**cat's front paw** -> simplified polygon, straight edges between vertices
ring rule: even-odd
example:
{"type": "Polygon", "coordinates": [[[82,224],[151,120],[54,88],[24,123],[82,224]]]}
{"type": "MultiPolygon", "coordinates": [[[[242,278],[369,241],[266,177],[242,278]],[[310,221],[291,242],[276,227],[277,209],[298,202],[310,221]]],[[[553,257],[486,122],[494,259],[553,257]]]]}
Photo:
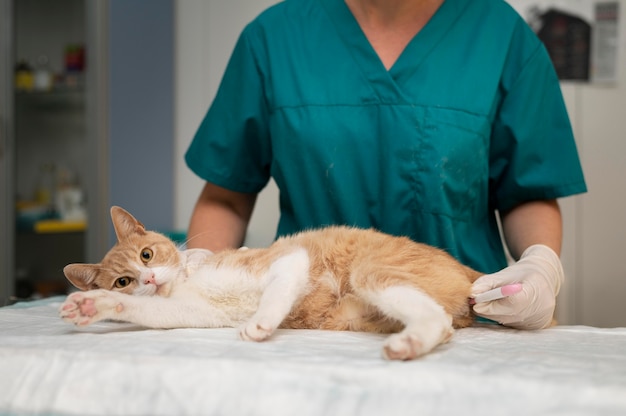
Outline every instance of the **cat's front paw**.
{"type": "Polygon", "coordinates": [[[252,321],[247,323],[240,329],[240,339],[248,341],[254,341],[258,342],[263,341],[268,338],[272,335],[275,329],[268,323],[263,322],[252,321]]]}
{"type": "Polygon", "coordinates": [[[111,299],[110,292],[103,290],[93,290],[84,292],[76,292],[69,295],[59,309],[60,317],[65,321],[80,326],[85,326],[107,318],[110,313],[123,306],[111,299]]]}

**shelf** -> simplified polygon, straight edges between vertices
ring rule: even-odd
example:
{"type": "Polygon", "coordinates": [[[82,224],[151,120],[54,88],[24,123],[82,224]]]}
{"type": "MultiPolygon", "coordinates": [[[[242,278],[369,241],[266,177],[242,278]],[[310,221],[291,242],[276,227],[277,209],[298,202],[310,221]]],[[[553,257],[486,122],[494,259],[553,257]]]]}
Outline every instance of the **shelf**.
{"type": "Polygon", "coordinates": [[[55,87],[49,90],[16,90],[15,93],[16,96],[26,96],[30,97],[45,96],[60,96],[70,94],[83,94],[85,90],[83,87],[77,87],[55,87]]]}
{"type": "Polygon", "coordinates": [[[17,108],[31,108],[39,111],[54,112],[72,110],[77,110],[82,111],[85,106],[85,90],[81,88],[69,88],[67,89],[56,89],[48,91],[16,91],[15,95],[17,108]]]}

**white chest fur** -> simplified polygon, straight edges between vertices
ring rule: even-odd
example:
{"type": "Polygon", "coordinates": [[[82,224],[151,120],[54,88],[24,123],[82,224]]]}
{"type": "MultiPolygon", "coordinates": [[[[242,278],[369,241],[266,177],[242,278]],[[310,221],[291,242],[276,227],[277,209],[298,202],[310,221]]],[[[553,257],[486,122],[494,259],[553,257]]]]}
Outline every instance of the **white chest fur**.
{"type": "Polygon", "coordinates": [[[296,301],[307,292],[309,279],[308,269],[309,265],[308,253],[302,249],[298,249],[277,259],[263,272],[257,275],[252,273],[244,267],[206,265],[198,268],[186,281],[180,284],[172,291],[171,298],[194,298],[210,304],[219,309],[232,320],[232,324],[238,324],[248,319],[259,309],[261,302],[265,305],[265,313],[275,310],[281,314],[287,313],[296,301]]]}

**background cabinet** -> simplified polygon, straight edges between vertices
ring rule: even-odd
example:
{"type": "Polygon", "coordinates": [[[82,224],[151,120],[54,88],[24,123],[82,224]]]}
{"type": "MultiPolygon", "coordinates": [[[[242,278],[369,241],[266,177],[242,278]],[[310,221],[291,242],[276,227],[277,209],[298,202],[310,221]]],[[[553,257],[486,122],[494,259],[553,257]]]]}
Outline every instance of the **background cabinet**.
{"type": "MultiPolygon", "coordinates": [[[[105,21],[98,12],[102,4],[80,0],[0,0],[2,25],[0,97],[0,167],[2,174],[0,181],[0,232],[3,242],[0,252],[0,306],[18,298],[28,298],[64,292],[68,287],[62,273],[63,266],[69,262],[86,261],[89,253],[102,250],[102,239],[92,233],[91,220],[97,219],[98,190],[93,186],[104,163],[98,132],[103,119],[96,116],[103,103],[101,99],[102,71],[101,47],[105,21]],[[92,55],[86,58],[85,51],[92,55]]],[[[98,230],[98,221],[94,220],[94,230],[98,230]]]]}
{"type": "Polygon", "coordinates": [[[110,205],[116,204],[128,209],[153,229],[171,232],[173,219],[173,69],[174,65],[173,32],[174,13],[173,0],[54,0],[0,0],[0,242],[0,306],[6,303],[16,294],[17,282],[25,276],[36,275],[40,290],[49,291],[51,286],[44,282],[46,278],[65,284],[61,269],[67,263],[81,261],[98,262],[115,241],[109,214],[110,205]],[[18,231],[17,201],[34,199],[40,179],[39,167],[50,166],[51,160],[58,171],[71,172],[72,184],[80,187],[84,195],[87,222],[84,231],[71,227],[71,232],[52,232],[43,234],[18,231]],[[49,55],[49,65],[58,70],[63,68],[66,46],[83,43],[85,48],[85,70],[72,86],[47,92],[19,93],[14,88],[14,68],[20,58],[32,56],[35,63],[41,53],[49,55]],[[28,41],[19,41],[22,29],[26,32],[28,41]],[[22,11],[35,14],[24,17],[17,16],[22,11]],[[25,19],[28,24],[25,28],[19,26],[25,19]]]}
{"type": "Polygon", "coordinates": [[[68,261],[85,261],[85,234],[87,223],[84,182],[88,174],[87,141],[87,114],[85,80],[86,4],[81,0],[62,0],[53,2],[38,0],[20,0],[11,3],[12,29],[12,42],[8,70],[14,77],[6,92],[12,100],[12,137],[13,161],[11,195],[7,195],[7,210],[13,210],[14,222],[12,244],[12,295],[19,299],[67,292],[68,285],[60,272],[68,261]]]}
{"type": "Polygon", "coordinates": [[[86,142],[86,118],[85,93],[81,85],[60,90],[40,91],[22,91],[15,94],[15,145],[16,150],[15,189],[16,228],[15,243],[15,294],[18,299],[64,293],[69,287],[60,270],[69,262],[85,262],[86,214],[84,180],[87,173],[86,142]]]}

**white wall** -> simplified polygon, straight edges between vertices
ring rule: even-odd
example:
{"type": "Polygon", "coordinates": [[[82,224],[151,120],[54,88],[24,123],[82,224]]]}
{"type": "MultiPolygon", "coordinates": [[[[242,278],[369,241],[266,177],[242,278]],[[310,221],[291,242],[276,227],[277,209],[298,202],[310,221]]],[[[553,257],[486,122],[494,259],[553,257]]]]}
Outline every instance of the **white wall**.
{"type": "MultiPolygon", "coordinates": [[[[621,259],[623,247],[626,247],[626,165],[622,160],[626,155],[626,71],[622,69],[618,84],[605,86],[569,83],[563,83],[563,91],[574,128],[589,190],[588,194],[561,200],[564,218],[564,243],[562,259],[566,273],[566,282],[559,297],[557,314],[560,324],[581,324],[597,326],[626,326],[626,267],[621,259]]],[[[176,193],[175,226],[184,230],[187,226],[190,214],[202,184],[184,165],[183,154],[213,97],[237,37],[245,24],[274,1],[268,0],[186,0],[177,2],[177,68],[176,161],[177,165],[175,183],[176,193]]],[[[278,217],[278,191],[272,182],[260,196],[250,229],[247,244],[251,246],[264,246],[272,241],[278,217]]],[[[620,68],[626,68],[626,0],[620,0],[621,27],[620,68]]]]}
{"type": "MultiPolygon", "coordinates": [[[[175,159],[178,166],[175,172],[175,229],[186,229],[196,199],[202,187],[202,181],[187,169],[183,159],[184,154],[192,138],[217,90],[221,77],[236,41],[243,27],[259,13],[277,1],[267,0],[185,0],[176,2],[176,22],[177,28],[176,51],[176,114],[175,118],[176,148],[175,159]]],[[[261,247],[270,244],[274,237],[278,220],[278,191],[274,183],[270,182],[259,197],[248,232],[246,244],[251,247],[261,247]]]]}
{"type": "MultiPolygon", "coordinates": [[[[618,59],[618,81],[611,84],[564,82],[562,88],[575,133],[589,191],[586,195],[561,200],[564,219],[564,241],[562,258],[566,276],[566,282],[559,297],[557,316],[560,323],[582,324],[596,326],[626,326],[626,265],[621,260],[622,248],[626,246],[626,219],[623,214],[626,203],[626,165],[622,160],[626,151],[626,0],[618,0],[620,9],[620,25],[618,59]]],[[[539,0],[539,2],[558,6],[564,5],[588,20],[593,14],[593,0],[539,0]]],[[[508,0],[523,15],[528,5],[538,1],[508,0]]]]}
{"type": "MultiPolygon", "coordinates": [[[[589,193],[581,197],[577,207],[576,220],[578,230],[575,247],[577,274],[574,302],[578,305],[574,317],[575,321],[584,324],[610,326],[626,326],[626,264],[623,258],[626,245],[626,165],[624,161],[626,154],[626,70],[626,30],[621,31],[620,63],[621,72],[618,86],[577,86],[578,99],[574,104],[577,115],[575,126],[580,138],[581,152],[589,193]]],[[[622,1],[621,20],[623,29],[626,21],[626,2],[622,1]]]]}

